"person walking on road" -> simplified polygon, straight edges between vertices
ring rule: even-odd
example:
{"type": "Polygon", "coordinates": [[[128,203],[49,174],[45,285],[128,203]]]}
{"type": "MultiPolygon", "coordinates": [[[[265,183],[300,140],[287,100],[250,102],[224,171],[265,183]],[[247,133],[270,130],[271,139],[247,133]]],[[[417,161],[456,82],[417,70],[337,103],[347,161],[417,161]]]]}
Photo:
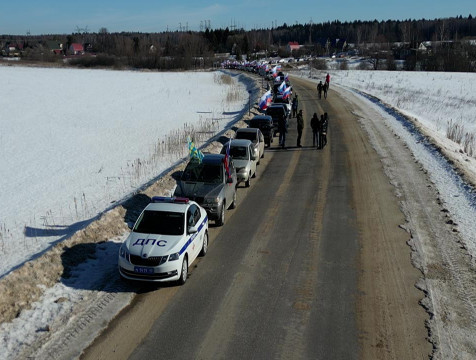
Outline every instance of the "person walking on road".
{"type": "Polygon", "coordinates": [[[304,126],[304,121],[303,119],[302,108],[297,115],[297,130],[298,134],[297,141],[297,147],[302,147],[301,143],[301,139],[304,126]]]}
{"type": "Polygon", "coordinates": [[[323,90],[324,98],[327,99],[328,87],[328,83],[326,82],[323,86],[323,90]]]}
{"type": "Polygon", "coordinates": [[[292,101],[292,116],[293,118],[297,116],[298,104],[298,95],[296,94],[292,101]]]}
{"type": "Polygon", "coordinates": [[[317,147],[318,149],[322,149],[323,147],[323,135],[324,119],[324,115],[321,115],[321,116],[318,122],[318,143],[317,147]]]}
{"type": "Polygon", "coordinates": [[[313,147],[317,145],[315,144],[318,144],[318,133],[319,119],[317,115],[317,113],[314,113],[312,118],[311,119],[311,126],[313,135],[313,147]]]}
{"type": "Polygon", "coordinates": [[[323,89],[323,85],[321,80],[317,86],[318,96],[319,99],[321,99],[323,89]]]}
{"type": "Polygon", "coordinates": [[[280,146],[284,149],[285,149],[285,144],[287,128],[287,121],[285,115],[284,115],[280,117],[278,122],[279,142],[280,146]]]}
{"type": "Polygon", "coordinates": [[[328,115],[326,111],[323,116],[322,131],[322,147],[323,147],[327,144],[327,140],[328,122],[328,115]]]}
{"type": "Polygon", "coordinates": [[[325,79],[325,83],[327,84],[327,88],[329,88],[330,82],[330,76],[328,72],[325,79]]]}

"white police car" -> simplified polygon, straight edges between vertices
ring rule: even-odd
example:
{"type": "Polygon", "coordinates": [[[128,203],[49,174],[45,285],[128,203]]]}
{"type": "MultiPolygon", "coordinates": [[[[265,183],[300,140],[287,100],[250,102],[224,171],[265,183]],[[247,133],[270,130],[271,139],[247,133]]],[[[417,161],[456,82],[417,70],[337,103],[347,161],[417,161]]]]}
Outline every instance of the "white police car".
{"type": "Polygon", "coordinates": [[[187,279],[189,265],[195,260],[198,255],[204,256],[208,248],[208,219],[206,211],[195,202],[186,198],[170,197],[153,197],[151,203],[147,205],[135,223],[131,233],[120,248],[118,263],[120,275],[126,279],[161,282],[166,281],[176,281],[180,284],[184,284],[187,279]]]}

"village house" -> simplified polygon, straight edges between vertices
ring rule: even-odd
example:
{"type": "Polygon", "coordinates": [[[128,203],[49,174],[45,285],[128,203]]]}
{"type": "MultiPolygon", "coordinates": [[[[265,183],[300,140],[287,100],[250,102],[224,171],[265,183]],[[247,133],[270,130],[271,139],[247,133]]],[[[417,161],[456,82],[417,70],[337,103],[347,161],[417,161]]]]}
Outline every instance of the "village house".
{"type": "Polygon", "coordinates": [[[82,44],[78,43],[72,43],[69,48],[69,54],[74,55],[83,55],[84,53],[84,48],[82,44]]]}
{"type": "Polygon", "coordinates": [[[286,47],[286,50],[291,53],[292,53],[293,50],[299,50],[301,46],[300,46],[298,42],[289,42],[286,47]]]}

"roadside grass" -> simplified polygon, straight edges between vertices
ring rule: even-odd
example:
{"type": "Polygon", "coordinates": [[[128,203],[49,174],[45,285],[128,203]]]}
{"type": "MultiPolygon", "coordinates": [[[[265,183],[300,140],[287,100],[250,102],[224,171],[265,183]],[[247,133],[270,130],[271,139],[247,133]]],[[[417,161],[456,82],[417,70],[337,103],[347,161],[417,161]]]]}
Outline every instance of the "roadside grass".
{"type": "Polygon", "coordinates": [[[446,134],[447,138],[462,146],[463,150],[468,156],[472,157],[476,155],[476,134],[471,132],[466,131],[464,124],[460,121],[449,120],[447,124],[447,129],[446,134]]]}

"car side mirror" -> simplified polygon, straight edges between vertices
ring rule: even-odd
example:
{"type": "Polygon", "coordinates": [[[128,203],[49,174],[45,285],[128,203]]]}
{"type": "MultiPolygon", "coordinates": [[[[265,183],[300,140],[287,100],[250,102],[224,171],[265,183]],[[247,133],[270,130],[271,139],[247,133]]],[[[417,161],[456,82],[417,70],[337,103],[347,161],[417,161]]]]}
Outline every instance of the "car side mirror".
{"type": "Polygon", "coordinates": [[[189,226],[188,229],[188,233],[191,234],[196,233],[198,230],[196,226],[189,226]]]}

